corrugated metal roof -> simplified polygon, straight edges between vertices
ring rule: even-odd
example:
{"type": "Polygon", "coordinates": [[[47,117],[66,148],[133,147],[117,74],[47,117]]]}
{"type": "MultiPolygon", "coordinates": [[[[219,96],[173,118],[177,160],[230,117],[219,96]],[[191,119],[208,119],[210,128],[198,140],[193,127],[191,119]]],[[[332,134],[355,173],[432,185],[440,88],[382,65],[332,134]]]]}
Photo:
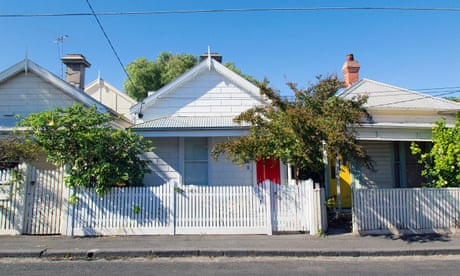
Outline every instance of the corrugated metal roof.
{"type": "Polygon", "coordinates": [[[344,92],[339,95],[350,100],[353,96],[363,95],[367,95],[368,99],[365,105],[368,109],[384,109],[415,110],[419,109],[428,110],[451,110],[455,111],[460,109],[460,104],[455,102],[410,90],[397,87],[367,79],[363,79],[344,91],[344,92]]]}
{"type": "Polygon", "coordinates": [[[246,123],[240,124],[234,122],[232,116],[174,116],[170,117],[159,118],[138,124],[133,127],[135,129],[203,129],[240,128],[250,126],[246,123]]]}

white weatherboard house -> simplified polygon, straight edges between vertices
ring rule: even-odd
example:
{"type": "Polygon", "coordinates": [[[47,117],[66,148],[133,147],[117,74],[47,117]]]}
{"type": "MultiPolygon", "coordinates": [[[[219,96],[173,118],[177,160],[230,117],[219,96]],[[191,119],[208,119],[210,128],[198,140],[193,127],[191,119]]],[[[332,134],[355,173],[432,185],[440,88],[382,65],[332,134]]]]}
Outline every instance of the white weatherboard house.
{"type": "MultiPolygon", "coordinates": [[[[344,80],[347,88],[338,95],[349,100],[359,95],[366,95],[368,99],[365,106],[372,117],[372,121],[365,121],[358,129],[358,140],[364,147],[374,162],[375,168],[374,172],[355,165],[344,164],[339,175],[343,207],[351,207],[351,189],[384,188],[403,188],[420,187],[426,182],[421,175],[422,165],[417,163],[418,157],[411,154],[410,147],[411,142],[416,142],[423,148],[429,150],[432,139],[432,128],[435,122],[443,117],[447,119],[448,125],[452,126],[456,118],[456,113],[460,112],[460,103],[375,81],[367,79],[358,80],[359,65],[350,54],[342,69],[344,73],[344,80]]],[[[329,195],[336,195],[336,180],[332,176],[329,195]]]]}
{"type": "MultiPolygon", "coordinates": [[[[62,60],[66,65],[66,80],[64,80],[27,58],[10,67],[5,70],[0,72],[0,138],[10,135],[20,122],[20,118],[27,117],[29,114],[41,112],[47,110],[53,110],[57,107],[64,107],[79,103],[85,106],[94,106],[102,113],[110,113],[118,117],[118,114],[87,94],[83,90],[84,86],[85,68],[90,66],[83,55],[77,54],[72,54],[64,57],[62,60]]],[[[124,129],[132,125],[128,119],[118,119],[111,123],[114,128],[124,129]]],[[[35,166],[51,168],[49,163],[35,161],[31,163],[35,166]]]]}
{"type": "MultiPolygon", "coordinates": [[[[85,68],[90,66],[83,55],[74,54],[65,56],[62,60],[66,65],[66,80],[64,80],[27,58],[0,72],[0,139],[9,138],[21,117],[25,117],[30,114],[54,109],[58,107],[66,107],[78,103],[84,106],[95,106],[99,112],[112,114],[118,116],[118,114],[84,92],[84,84],[85,68]]],[[[67,225],[65,220],[61,223],[62,219],[67,213],[69,190],[64,187],[64,172],[62,168],[57,168],[45,161],[45,156],[26,164],[16,164],[24,176],[21,184],[11,184],[11,174],[6,170],[0,169],[0,234],[58,234],[66,232],[67,225]]],[[[117,119],[111,125],[115,128],[123,129],[132,126],[128,119],[117,119]]]]}
{"type": "MultiPolygon", "coordinates": [[[[61,60],[67,65],[66,72],[68,77],[67,81],[60,78],[27,58],[21,61],[0,73],[0,131],[5,134],[9,134],[19,121],[18,117],[25,117],[32,113],[35,113],[47,110],[52,110],[56,107],[64,107],[79,103],[88,106],[95,105],[100,112],[114,112],[98,101],[83,92],[84,78],[84,71],[89,65],[84,56],[79,55],[68,55],[61,60]]],[[[119,120],[114,122],[114,126],[120,128],[125,128],[131,126],[127,120],[119,120]]]]}
{"type": "Polygon", "coordinates": [[[305,181],[297,185],[276,185],[287,183],[287,168],[277,162],[250,162],[240,167],[222,156],[216,161],[211,159],[211,150],[217,144],[249,133],[249,126],[236,124],[233,119],[244,111],[253,107],[268,104],[260,94],[260,89],[242,77],[221,64],[221,56],[208,54],[201,62],[158,91],[151,93],[145,100],[131,108],[132,119],[136,124],[131,128],[141,135],[153,141],[154,151],[146,154],[151,161],[152,172],[144,177],[144,184],[150,189],[167,189],[174,197],[168,213],[175,215],[175,233],[190,234],[213,234],[272,233],[272,231],[307,231],[314,236],[318,229],[325,230],[325,210],[319,202],[324,202],[324,192],[318,188],[314,189],[312,181],[305,181]]]}
{"type": "MultiPolygon", "coordinates": [[[[256,183],[256,163],[248,163],[241,167],[233,164],[223,156],[217,161],[210,160],[210,152],[214,145],[232,138],[248,134],[248,126],[242,126],[233,122],[233,118],[249,108],[266,104],[260,94],[259,88],[226,67],[213,57],[203,57],[201,62],[181,76],[156,92],[150,94],[143,102],[131,107],[132,119],[135,123],[133,130],[143,136],[152,139],[155,150],[148,155],[153,162],[152,168],[153,172],[145,178],[145,185],[160,185],[173,180],[178,184],[193,185],[225,186],[234,185],[251,185],[256,183]]],[[[279,166],[275,169],[279,171],[279,166]]]]}

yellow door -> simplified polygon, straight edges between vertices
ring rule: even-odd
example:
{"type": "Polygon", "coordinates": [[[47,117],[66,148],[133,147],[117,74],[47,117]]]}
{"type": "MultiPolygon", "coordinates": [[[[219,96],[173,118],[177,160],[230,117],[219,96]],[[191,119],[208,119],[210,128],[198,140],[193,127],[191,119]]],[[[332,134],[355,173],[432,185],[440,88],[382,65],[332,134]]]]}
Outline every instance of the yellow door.
{"type": "Polygon", "coordinates": [[[335,197],[336,201],[338,201],[337,196],[337,181],[341,182],[340,183],[340,194],[341,208],[351,208],[352,204],[351,199],[351,177],[350,170],[348,162],[342,162],[340,167],[340,171],[338,175],[335,173],[336,168],[336,164],[335,160],[331,160],[329,164],[329,176],[330,184],[329,188],[330,193],[330,197],[335,197]]]}

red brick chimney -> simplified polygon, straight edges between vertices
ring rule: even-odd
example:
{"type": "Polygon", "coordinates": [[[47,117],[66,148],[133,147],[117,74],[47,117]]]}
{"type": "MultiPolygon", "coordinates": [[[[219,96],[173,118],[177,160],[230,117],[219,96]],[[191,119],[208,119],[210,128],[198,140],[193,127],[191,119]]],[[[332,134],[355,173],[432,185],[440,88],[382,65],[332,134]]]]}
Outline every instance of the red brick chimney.
{"type": "Polygon", "coordinates": [[[358,73],[360,69],[360,66],[357,60],[355,62],[353,54],[347,54],[347,59],[342,68],[342,71],[344,75],[344,78],[345,88],[347,88],[359,80],[359,75],[358,73]]]}

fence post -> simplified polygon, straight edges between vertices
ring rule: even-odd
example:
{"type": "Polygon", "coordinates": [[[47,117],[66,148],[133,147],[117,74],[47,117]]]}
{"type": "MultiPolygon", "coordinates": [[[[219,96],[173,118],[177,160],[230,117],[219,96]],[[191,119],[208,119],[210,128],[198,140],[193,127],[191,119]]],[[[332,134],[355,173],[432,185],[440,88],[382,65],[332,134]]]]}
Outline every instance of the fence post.
{"type": "Polygon", "coordinates": [[[352,194],[352,233],[356,235],[357,234],[359,234],[359,230],[358,219],[357,211],[358,211],[362,212],[361,207],[361,197],[358,193],[359,189],[352,189],[351,196],[352,194]]]}
{"type": "Polygon", "coordinates": [[[17,183],[12,184],[12,193],[19,193],[15,196],[12,195],[11,199],[11,203],[15,205],[17,204],[17,212],[14,216],[14,225],[16,230],[18,234],[23,234],[26,215],[27,209],[26,210],[27,204],[27,190],[30,183],[30,177],[29,166],[25,163],[19,164],[19,170],[24,172],[24,176],[23,183],[17,183]],[[14,197],[14,202],[13,200],[14,197]],[[22,184],[22,188],[21,185],[22,184]]]}
{"type": "Polygon", "coordinates": [[[322,232],[326,232],[328,227],[327,222],[327,214],[324,189],[320,187],[319,188],[319,183],[318,187],[314,188],[314,196],[315,200],[313,208],[315,209],[315,224],[318,230],[322,232]]]}
{"type": "Polygon", "coordinates": [[[259,185],[264,185],[265,195],[265,205],[266,215],[267,233],[268,235],[272,235],[272,218],[273,214],[272,213],[271,202],[272,192],[271,185],[275,185],[277,184],[273,184],[268,180],[267,180],[262,183],[259,185]]]}
{"type": "Polygon", "coordinates": [[[60,233],[63,235],[67,236],[71,236],[72,232],[69,226],[69,221],[74,219],[73,218],[73,217],[69,211],[70,208],[72,208],[69,203],[70,193],[70,188],[66,186],[64,181],[65,173],[64,169],[62,166],[60,169],[60,176],[59,178],[62,182],[58,185],[62,185],[63,192],[62,193],[62,199],[61,197],[62,203],[61,207],[60,228],[60,233]]]}
{"type": "Polygon", "coordinates": [[[75,213],[76,205],[79,203],[77,202],[70,203],[69,200],[71,195],[75,192],[74,188],[66,188],[67,192],[63,193],[63,208],[61,216],[64,217],[65,215],[65,220],[63,217],[61,228],[64,227],[62,234],[68,236],[72,236],[74,235],[75,219],[75,213]]]}
{"type": "Polygon", "coordinates": [[[310,179],[305,182],[308,193],[308,201],[310,205],[308,217],[309,217],[309,234],[312,235],[317,235],[318,231],[318,227],[316,223],[317,222],[316,213],[316,203],[314,190],[313,185],[313,181],[310,179]]]}
{"type": "Polygon", "coordinates": [[[170,235],[174,235],[176,234],[177,218],[177,210],[176,189],[177,183],[173,180],[171,180],[167,182],[168,188],[170,195],[170,200],[169,200],[171,207],[170,205],[170,210],[169,214],[170,218],[169,219],[171,226],[170,235]]]}
{"type": "Polygon", "coordinates": [[[31,166],[23,162],[20,166],[24,168],[23,170],[25,173],[24,180],[22,188],[17,188],[20,189],[20,195],[16,199],[16,204],[18,204],[18,214],[17,220],[15,219],[15,226],[19,234],[24,234],[25,225],[27,222],[27,216],[28,208],[31,208],[27,204],[28,198],[27,194],[30,187],[32,168],[31,166]]]}
{"type": "Polygon", "coordinates": [[[298,184],[296,186],[298,193],[300,206],[297,206],[297,210],[302,212],[298,215],[301,217],[302,225],[303,223],[302,227],[304,227],[306,231],[310,232],[310,213],[309,209],[314,208],[314,203],[310,201],[309,193],[308,182],[304,180],[300,180],[298,184]]]}

